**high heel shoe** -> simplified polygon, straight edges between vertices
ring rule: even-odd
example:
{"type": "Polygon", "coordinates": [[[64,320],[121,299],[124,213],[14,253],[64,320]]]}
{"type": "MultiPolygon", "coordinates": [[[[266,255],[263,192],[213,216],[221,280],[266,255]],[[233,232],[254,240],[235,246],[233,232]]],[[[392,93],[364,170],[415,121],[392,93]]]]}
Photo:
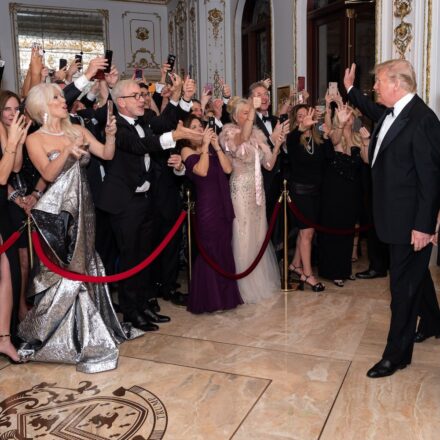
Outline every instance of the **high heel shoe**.
{"type": "Polygon", "coordinates": [[[302,266],[295,266],[292,264],[290,264],[288,268],[289,274],[298,278],[296,279],[300,279],[303,274],[302,270],[302,266]]]}
{"type": "Polygon", "coordinates": [[[321,292],[325,290],[325,286],[320,282],[314,283],[316,284],[312,284],[307,280],[314,274],[307,275],[303,274],[300,279],[301,283],[299,287],[299,290],[304,290],[304,284],[306,284],[311,287],[311,289],[315,292],[321,292]]]}

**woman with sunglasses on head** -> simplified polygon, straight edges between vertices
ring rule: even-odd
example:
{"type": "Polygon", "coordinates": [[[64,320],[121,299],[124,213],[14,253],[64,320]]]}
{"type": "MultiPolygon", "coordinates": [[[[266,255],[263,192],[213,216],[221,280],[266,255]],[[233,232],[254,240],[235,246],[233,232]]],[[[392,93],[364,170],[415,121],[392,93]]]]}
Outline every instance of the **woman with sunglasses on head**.
{"type": "MultiPolygon", "coordinates": [[[[2,114],[11,104],[10,121],[8,129],[1,121],[0,126],[0,140],[1,144],[0,155],[0,245],[9,238],[14,231],[8,211],[7,182],[12,171],[20,171],[22,164],[22,150],[29,124],[26,124],[24,116],[19,113],[14,103],[8,99],[2,114]]],[[[17,250],[13,245],[7,252],[0,254],[0,353],[5,355],[13,362],[19,361],[19,357],[11,339],[11,318],[14,299],[18,301],[20,282],[19,264],[17,250]]]]}

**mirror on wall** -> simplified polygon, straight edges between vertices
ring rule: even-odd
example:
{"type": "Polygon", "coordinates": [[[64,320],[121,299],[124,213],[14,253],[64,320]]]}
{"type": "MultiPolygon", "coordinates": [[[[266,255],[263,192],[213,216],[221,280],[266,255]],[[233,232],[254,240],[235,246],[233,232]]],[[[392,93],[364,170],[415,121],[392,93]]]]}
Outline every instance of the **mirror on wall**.
{"type": "Polygon", "coordinates": [[[89,60],[99,55],[104,55],[105,50],[108,46],[108,10],[71,9],[34,6],[11,3],[10,8],[15,49],[16,80],[18,89],[20,89],[28,70],[31,54],[31,50],[34,43],[38,44],[44,52],[44,63],[50,69],[59,70],[59,59],[66,59],[69,65],[77,54],[82,54],[84,67],[88,64],[89,60]]]}

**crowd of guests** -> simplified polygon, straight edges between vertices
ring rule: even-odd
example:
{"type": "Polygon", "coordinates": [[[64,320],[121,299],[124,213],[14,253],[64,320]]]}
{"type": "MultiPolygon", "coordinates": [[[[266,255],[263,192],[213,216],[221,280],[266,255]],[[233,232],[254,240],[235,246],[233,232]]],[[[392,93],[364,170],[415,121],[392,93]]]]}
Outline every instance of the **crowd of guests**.
{"type": "MultiPolygon", "coordinates": [[[[288,181],[290,195],[301,216],[290,220],[291,229],[297,231],[295,249],[289,268],[291,276],[318,293],[326,288],[313,273],[312,266],[317,265],[319,275],[342,288],[346,279],[351,279],[355,226],[364,220],[365,190],[361,177],[368,159],[369,131],[360,123],[360,112],[342,101],[341,95],[327,92],[325,112],[306,104],[283,103],[276,116],[272,116],[268,79],[251,85],[247,98],[233,96],[229,84],[222,84],[222,98],[214,99],[210,90],[204,88],[198,101],[195,80],[178,76],[165,62],[161,70],[161,79],[154,85],[143,79],[120,79],[117,69],[101,57],[93,59],[84,71],[78,60],[49,77],[40,52],[33,50],[29,70],[20,96],[10,91],[1,90],[0,237],[4,241],[30,216],[43,239],[45,253],[62,269],[82,274],[100,276],[131,270],[148,256],[172,228],[182,210],[182,186],[192,185],[196,203],[194,229],[199,247],[228,274],[244,273],[253,263],[264,242],[270,219],[285,177],[288,181]],[[338,230],[350,231],[341,235],[338,230]]],[[[153,264],[117,284],[117,295],[111,295],[107,284],[73,281],[51,272],[37,260],[31,277],[26,236],[0,257],[0,351],[14,361],[25,360],[74,363],[80,371],[95,372],[116,368],[119,342],[156,330],[171,318],[160,313],[159,297],[173,302],[196,314],[232,309],[244,303],[256,303],[280,291],[280,274],[275,249],[271,242],[254,270],[241,279],[218,273],[199,252],[195,257],[188,295],[177,290],[182,234],[180,230],[153,264]],[[121,324],[115,310],[123,315],[121,324]]],[[[386,275],[387,266],[376,271],[371,267],[357,276],[367,278],[386,275]]],[[[276,233],[272,241],[276,247],[280,240],[276,233]]]]}

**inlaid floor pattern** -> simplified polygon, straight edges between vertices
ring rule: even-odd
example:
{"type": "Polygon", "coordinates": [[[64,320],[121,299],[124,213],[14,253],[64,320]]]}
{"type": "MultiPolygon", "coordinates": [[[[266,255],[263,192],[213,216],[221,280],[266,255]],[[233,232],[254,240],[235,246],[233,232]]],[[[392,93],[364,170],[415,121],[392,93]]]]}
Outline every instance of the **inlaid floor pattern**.
{"type": "MultiPolygon", "coordinates": [[[[259,305],[244,305],[232,311],[195,316],[180,307],[161,301],[162,312],[172,317],[171,323],[160,325],[160,330],[121,345],[119,369],[100,374],[88,375],[76,372],[74,366],[34,363],[11,365],[4,358],[0,358],[0,440],[12,438],[22,439],[199,440],[432,440],[438,440],[440,429],[440,341],[432,338],[416,346],[411,366],[386,379],[370,380],[364,374],[381,357],[389,323],[389,302],[388,279],[348,281],[343,289],[326,282],[326,291],[318,295],[310,290],[277,294],[259,305]]],[[[436,286],[440,287],[440,269],[433,266],[432,271],[436,286]]],[[[355,264],[354,271],[363,270],[365,262],[355,264]]]]}

